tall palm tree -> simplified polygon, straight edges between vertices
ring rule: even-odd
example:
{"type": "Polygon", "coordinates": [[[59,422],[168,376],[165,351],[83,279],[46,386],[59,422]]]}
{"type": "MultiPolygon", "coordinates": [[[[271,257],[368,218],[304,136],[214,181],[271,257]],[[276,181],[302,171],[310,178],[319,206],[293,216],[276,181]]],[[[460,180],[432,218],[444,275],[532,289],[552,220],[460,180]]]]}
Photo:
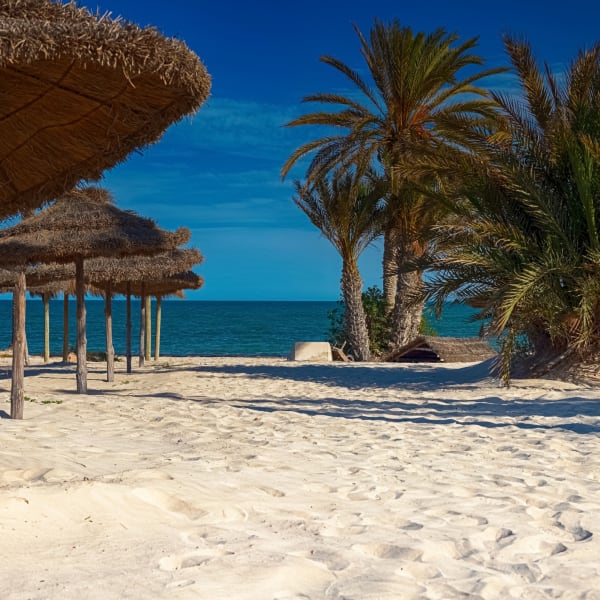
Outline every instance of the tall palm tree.
{"type": "Polygon", "coordinates": [[[367,246],[375,239],[381,235],[381,219],[383,212],[380,202],[383,194],[382,181],[372,177],[368,178],[344,169],[333,171],[329,177],[320,179],[313,184],[295,182],[296,195],[293,199],[296,204],[339,252],[342,260],[341,290],[345,306],[344,319],[344,330],[350,353],[355,360],[365,361],[370,359],[369,340],[366,318],[362,302],[362,292],[363,284],[358,265],[358,258],[367,246]]]}
{"type": "Polygon", "coordinates": [[[464,163],[456,168],[463,176],[458,191],[466,201],[457,205],[457,218],[452,227],[446,227],[439,244],[445,248],[437,263],[437,275],[429,285],[429,293],[439,304],[452,294],[481,309],[480,316],[489,318],[492,333],[505,335],[503,347],[504,375],[508,379],[513,347],[516,341],[525,337],[533,354],[532,366],[554,364],[557,357],[574,356],[577,351],[583,355],[600,347],[600,88],[600,44],[578,55],[561,81],[547,69],[539,70],[528,43],[506,37],[505,47],[522,86],[522,99],[499,94],[493,96],[503,110],[508,126],[506,136],[483,142],[479,156],[485,158],[482,164],[464,163]]]}
{"type": "Polygon", "coordinates": [[[439,28],[430,34],[416,33],[394,20],[390,25],[375,21],[368,40],[355,28],[371,81],[362,78],[360,73],[336,58],[324,55],[321,60],[335,69],[348,79],[359,94],[318,93],[304,98],[304,102],[337,106],[334,110],[323,109],[302,116],[290,122],[287,126],[321,125],[338,130],[303,145],[293,152],[281,169],[284,177],[299,160],[312,154],[307,171],[307,180],[315,182],[334,167],[347,164],[376,164],[385,174],[390,184],[384,242],[384,288],[390,307],[397,305],[394,315],[394,344],[401,344],[416,335],[419,322],[414,323],[414,314],[406,312],[408,297],[418,297],[421,277],[394,277],[403,263],[417,259],[427,244],[425,237],[430,223],[421,228],[421,216],[427,212],[421,201],[416,201],[411,185],[396,170],[401,162],[409,162],[423,151],[434,152],[444,147],[463,148],[468,144],[467,131],[496,117],[493,104],[486,96],[486,92],[475,85],[482,77],[504,70],[498,69],[472,72],[472,68],[482,65],[482,59],[471,52],[477,43],[476,37],[459,44],[457,36],[439,28]],[[463,70],[470,68],[471,74],[463,77],[463,70]]]}

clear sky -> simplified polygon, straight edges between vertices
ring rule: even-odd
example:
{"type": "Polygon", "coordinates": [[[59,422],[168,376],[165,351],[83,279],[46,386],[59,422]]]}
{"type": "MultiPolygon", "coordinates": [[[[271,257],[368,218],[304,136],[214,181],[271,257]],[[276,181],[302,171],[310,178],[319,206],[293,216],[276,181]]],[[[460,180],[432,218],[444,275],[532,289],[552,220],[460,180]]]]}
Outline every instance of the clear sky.
{"type": "MultiPolygon", "coordinates": [[[[417,31],[430,31],[440,26],[465,38],[479,36],[479,52],[488,67],[507,65],[500,38],[504,32],[527,37],[538,56],[556,70],[569,63],[579,50],[600,40],[600,2],[596,0],[573,0],[567,3],[554,0],[506,0],[502,2],[446,0],[411,2],[373,0],[128,0],[83,0],[84,5],[144,25],[153,25],[166,35],[181,38],[200,56],[212,78],[212,95],[196,115],[168,129],[161,141],[106,173],[103,184],[113,192],[118,206],[155,219],[161,226],[170,229],[185,225],[192,230],[192,245],[200,249],[206,260],[197,270],[207,281],[200,291],[187,294],[187,298],[213,300],[338,300],[339,294],[340,261],[335,251],[292,202],[293,179],[303,176],[299,169],[283,182],[278,174],[284,161],[297,146],[316,136],[316,132],[299,128],[287,129],[282,125],[307,109],[300,104],[302,97],[316,92],[351,91],[344,79],[318,60],[324,54],[334,55],[356,69],[363,67],[353,27],[355,23],[366,35],[375,18],[386,22],[395,19],[417,31]]],[[[366,285],[381,285],[380,262],[381,244],[366,252],[360,264],[366,285]]],[[[490,87],[498,88],[512,85],[506,74],[489,81],[490,87]]]]}

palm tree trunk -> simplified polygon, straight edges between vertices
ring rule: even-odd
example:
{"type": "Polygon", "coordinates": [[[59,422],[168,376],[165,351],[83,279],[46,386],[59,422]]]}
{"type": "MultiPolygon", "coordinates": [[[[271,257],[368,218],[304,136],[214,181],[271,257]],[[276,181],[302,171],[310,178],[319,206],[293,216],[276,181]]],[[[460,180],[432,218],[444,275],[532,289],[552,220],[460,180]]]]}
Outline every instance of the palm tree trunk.
{"type": "MultiPolygon", "coordinates": [[[[425,301],[422,292],[422,274],[419,270],[406,273],[399,273],[397,283],[395,306],[392,315],[392,330],[390,344],[392,350],[397,349],[415,339],[418,335],[425,301]]],[[[400,264],[414,257],[414,252],[404,249],[400,249],[398,259],[400,264]]]]}
{"type": "Polygon", "coordinates": [[[50,358],[50,326],[49,303],[49,294],[43,292],[42,297],[44,308],[44,352],[43,359],[44,363],[48,363],[50,358]]]}
{"type": "Polygon", "coordinates": [[[131,310],[131,287],[130,282],[127,282],[126,299],[126,368],[128,374],[132,373],[132,349],[131,339],[132,333],[131,310]]]}
{"type": "Polygon", "coordinates": [[[364,308],[362,302],[362,280],[356,262],[344,260],[343,264],[341,284],[342,293],[345,305],[345,313],[344,322],[345,334],[349,347],[349,352],[356,361],[366,361],[370,360],[369,339],[364,308]]]}
{"type": "Polygon", "coordinates": [[[383,273],[383,288],[386,310],[388,314],[392,311],[395,305],[398,275],[397,272],[397,263],[399,232],[397,228],[389,227],[384,234],[383,261],[382,259],[383,273]]]}
{"type": "Polygon", "coordinates": [[[17,276],[13,298],[13,343],[11,397],[11,418],[16,419],[23,419],[24,397],[24,378],[25,340],[25,318],[26,304],[25,300],[26,290],[26,278],[24,272],[20,272],[17,276]]]}
{"type": "Polygon", "coordinates": [[[149,361],[151,357],[151,317],[151,296],[147,295],[145,299],[146,306],[145,313],[145,360],[149,361]]]}
{"type": "Polygon", "coordinates": [[[69,294],[65,292],[63,298],[63,346],[62,359],[64,363],[68,363],[69,345],[69,294]]]}
{"type": "Polygon", "coordinates": [[[112,329],[112,291],[110,283],[107,286],[105,293],[105,313],[106,335],[106,349],[107,371],[107,382],[114,382],[114,351],[112,329]]]}
{"type": "Polygon", "coordinates": [[[83,258],[79,257],[76,260],[76,293],[77,333],[77,367],[76,371],[77,393],[82,394],[87,394],[87,349],[86,326],[86,312],[84,294],[85,296],[84,267],[84,263],[83,258]]]}
{"type": "Polygon", "coordinates": [[[161,328],[162,296],[156,296],[156,310],[155,343],[155,352],[154,359],[158,360],[160,356],[160,348],[161,328]]]}

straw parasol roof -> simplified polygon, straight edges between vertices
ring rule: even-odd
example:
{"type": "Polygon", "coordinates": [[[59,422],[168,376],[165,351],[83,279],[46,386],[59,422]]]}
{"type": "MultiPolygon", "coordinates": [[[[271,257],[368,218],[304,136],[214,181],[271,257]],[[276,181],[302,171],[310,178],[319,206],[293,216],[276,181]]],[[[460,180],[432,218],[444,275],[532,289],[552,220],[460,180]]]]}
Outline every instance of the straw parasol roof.
{"type": "Polygon", "coordinates": [[[387,361],[411,361],[418,362],[422,361],[463,362],[478,362],[496,356],[497,352],[485,341],[478,338],[463,338],[428,336],[420,336],[398,349],[386,358],[387,361]]]}
{"type": "MultiPolygon", "coordinates": [[[[129,288],[131,296],[140,296],[144,295],[155,296],[164,296],[176,294],[179,291],[186,289],[199,289],[204,283],[203,277],[192,271],[187,271],[167,276],[160,279],[152,280],[148,279],[141,281],[136,281],[130,282],[129,288]]],[[[127,293],[127,283],[118,283],[113,289],[116,293],[123,294],[127,293]]]]}
{"type": "Polygon", "coordinates": [[[61,196],[53,205],[13,226],[0,231],[0,264],[9,265],[44,262],[74,262],[76,258],[109,257],[118,257],[135,254],[151,255],[174,248],[189,241],[190,233],[185,227],[173,232],[162,230],[150,219],[142,217],[131,211],[124,211],[114,205],[111,194],[105,189],[93,187],[82,189],[75,189],[61,196]]]}
{"type": "MultiPolygon", "coordinates": [[[[27,267],[25,270],[29,291],[32,293],[41,293],[46,292],[54,294],[66,291],[73,294],[75,273],[74,265],[53,264],[49,265],[36,264],[27,267]]],[[[0,293],[13,292],[18,275],[24,269],[14,267],[10,268],[0,268],[0,293]]]]}
{"type": "Polygon", "coordinates": [[[208,96],[210,89],[210,78],[198,57],[182,41],[166,38],[155,29],[145,28],[106,15],[99,17],[73,3],[65,4],[49,0],[1,0],[0,5],[0,185],[0,219],[28,208],[36,208],[74,186],[80,180],[97,180],[104,170],[123,160],[135,149],[156,142],[169,125],[199,108],[208,96]]]}
{"type": "Polygon", "coordinates": [[[86,280],[96,287],[105,288],[107,283],[114,284],[130,281],[155,280],[190,269],[195,265],[199,265],[203,260],[201,253],[195,248],[176,249],[149,257],[145,256],[133,256],[116,259],[110,258],[96,258],[86,262],[86,280]]]}

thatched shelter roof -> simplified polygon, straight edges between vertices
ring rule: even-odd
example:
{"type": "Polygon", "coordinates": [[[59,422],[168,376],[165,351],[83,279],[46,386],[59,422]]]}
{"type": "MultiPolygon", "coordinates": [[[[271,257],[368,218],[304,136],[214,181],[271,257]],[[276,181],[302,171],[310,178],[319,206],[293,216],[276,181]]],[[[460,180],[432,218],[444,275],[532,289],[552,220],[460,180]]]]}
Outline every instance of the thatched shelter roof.
{"type": "MultiPolygon", "coordinates": [[[[57,293],[65,291],[72,294],[74,287],[75,269],[73,264],[59,264],[53,263],[48,265],[38,264],[29,266],[25,268],[25,272],[29,291],[33,293],[40,293],[45,290],[51,293],[57,293]]],[[[24,268],[18,268],[0,268],[0,293],[12,292],[16,283],[17,275],[24,268]]]]}
{"type": "Polygon", "coordinates": [[[48,208],[24,219],[18,224],[0,231],[0,264],[6,265],[45,262],[72,262],[76,259],[103,256],[117,257],[138,254],[150,255],[173,249],[189,240],[190,232],[184,228],[171,232],[161,229],[150,219],[142,217],[131,211],[125,211],[116,207],[109,192],[103,188],[90,187],[83,189],[75,189],[62,196],[48,208]]]}
{"type": "Polygon", "coordinates": [[[150,257],[146,256],[135,256],[119,258],[98,258],[87,261],[85,265],[86,271],[86,280],[98,287],[102,287],[107,283],[116,284],[129,281],[156,280],[185,271],[202,262],[203,258],[198,249],[190,248],[188,249],[176,249],[150,257]]]}
{"type": "Polygon", "coordinates": [[[419,336],[409,343],[400,348],[384,359],[396,362],[404,361],[421,362],[436,361],[449,362],[478,362],[496,356],[497,352],[485,341],[478,338],[463,338],[428,336],[419,336]]]}
{"type": "MultiPolygon", "coordinates": [[[[189,289],[199,289],[204,283],[204,278],[190,270],[184,272],[164,277],[160,279],[139,281],[129,283],[129,290],[132,296],[138,296],[147,295],[150,296],[164,296],[173,295],[182,290],[189,289]]],[[[120,294],[127,294],[127,283],[123,282],[115,286],[113,291],[120,294]]]]}
{"type": "Polygon", "coordinates": [[[36,208],[74,186],[80,180],[97,180],[104,170],[124,160],[134,149],[156,142],[169,125],[199,108],[210,92],[210,78],[200,60],[183,42],[165,37],[153,28],[142,28],[121,19],[93,15],[85,8],[50,0],[0,0],[0,179],[0,219],[31,207],[36,208]]]}

